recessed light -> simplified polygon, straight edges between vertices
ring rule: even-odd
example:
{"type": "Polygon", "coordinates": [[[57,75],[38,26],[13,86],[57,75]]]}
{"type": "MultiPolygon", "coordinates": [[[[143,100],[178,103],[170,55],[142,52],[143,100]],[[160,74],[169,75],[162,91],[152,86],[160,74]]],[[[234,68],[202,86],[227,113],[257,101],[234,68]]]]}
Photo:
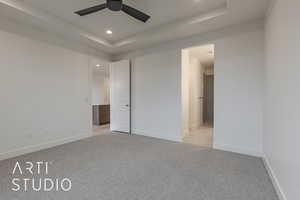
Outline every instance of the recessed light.
{"type": "Polygon", "coordinates": [[[112,33],[112,31],[111,30],[107,30],[106,33],[106,34],[111,35],[112,33]]]}
{"type": "Polygon", "coordinates": [[[99,64],[97,64],[96,67],[101,67],[101,65],[99,64]]]}

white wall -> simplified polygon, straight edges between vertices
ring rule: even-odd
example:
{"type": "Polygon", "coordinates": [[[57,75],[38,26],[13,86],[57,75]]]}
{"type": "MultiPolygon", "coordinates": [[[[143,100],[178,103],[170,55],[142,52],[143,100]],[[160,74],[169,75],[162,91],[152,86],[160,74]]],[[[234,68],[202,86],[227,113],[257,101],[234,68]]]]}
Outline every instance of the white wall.
{"type": "Polygon", "coordinates": [[[103,74],[104,75],[97,74],[93,74],[92,89],[92,105],[109,105],[110,103],[109,96],[109,78],[107,75],[103,74]]]}
{"type": "MultiPolygon", "coordinates": [[[[0,30],[0,53],[1,57],[0,62],[0,97],[1,101],[0,108],[0,131],[1,135],[0,142],[0,159],[2,159],[64,143],[90,136],[91,134],[91,104],[90,99],[91,93],[91,89],[89,80],[90,74],[89,64],[90,58],[87,54],[74,51],[59,46],[55,46],[45,41],[31,39],[20,34],[16,34],[0,30]]],[[[37,32],[33,32],[32,38],[38,37],[37,32]]]]}
{"type": "Polygon", "coordinates": [[[214,70],[215,74],[215,114],[214,143],[214,147],[217,148],[256,155],[262,155],[262,130],[263,78],[263,65],[264,51],[263,42],[264,44],[263,30],[258,30],[239,35],[228,37],[215,41],[215,66],[214,70]]]}
{"type": "Polygon", "coordinates": [[[133,100],[132,104],[133,114],[133,131],[139,134],[178,141],[182,139],[178,137],[184,135],[185,124],[184,117],[186,113],[182,104],[185,98],[181,93],[181,87],[184,87],[184,80],[180,78],[185,69],[181,69],[182,62],[180,53],[182,49],[193,46],[199,46],[205,44],[215,44],[215,116],[214,147],[219,149],[226,150],[258,156],[262,155],[262,136],[263,66],[264,50],[263,46],[264,36],[264,32],[262,24],[259,20],[258,22],[235,26],[197,37],[173,42],[168,44],[137,52],[130,52],[121,58],[132,58],[134,66],[133,79],[133,100]]]}
{"type": "Polygon", "coordinates": [[[132,60],[133,67],[132,78],[132,129],[133,133],[148,136],[171,140],[177,141],[181,141],[182,127],[181,125],[182,121],[181,114],[181,50],[172,50],[170,51],[155,53],[138,57],[132,60]]]}
{"type": "Polygon", "coordinates": [[[300,1],[294,0],[275,0],[267,18],[266,29],[266,89],[264,125],[264,151],[266,156],[266,160],[273,175],[277,188],[282,199],[293,200],[299,199],[300,193],[299,181],[300,179],[300,159],[299,155],[300,149],[299,143],[300,139],[300,94],[299,92],[300,80],[299,76],[300,72],[300,61],[299,57],[300,47],[300,21],[299,23],[300,14],[299,10],[300,6],[300,1]]]}

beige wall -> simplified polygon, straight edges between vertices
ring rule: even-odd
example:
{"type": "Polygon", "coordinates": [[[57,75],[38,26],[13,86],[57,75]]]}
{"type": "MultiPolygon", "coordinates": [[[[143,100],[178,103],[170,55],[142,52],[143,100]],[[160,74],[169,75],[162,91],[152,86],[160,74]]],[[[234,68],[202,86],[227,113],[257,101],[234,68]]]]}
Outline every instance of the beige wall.
{"type": "Polygon", "coordinates": [[[181,84],[182,96],[181,94],[182,108],[182,128],[181,133],[182,131],[182,137],[186,136],[189,134],[190,124],[189,105],[190,93],[190,83],[189,85],[190,77],[190,58],[189,51],[188,49],[184,49],[182,50],[181,59],[182,63],[181,64],[182,69],[181,70],[181,84]]]}
{"type": "Polygon", "coordinates": [[[110,104],[110,95],[109,91],[110,89],[109,80],[109,76],[105,74],[93,74],[92,79],[93,79],[92,84],[92,105],[106,105],[110,104]]]}
{"type": "Polygon", "coordinates": [[[200,60],[196,58],[192,57],[190,57],[189,76],[189,116],[190,120],[189,125],[190,130],[194,130],[198,128],[202,125],[203,119],[203,99],[199,99],[204,96],[203,95],[203,73],[204,69],[200,62],[200,60]]]}

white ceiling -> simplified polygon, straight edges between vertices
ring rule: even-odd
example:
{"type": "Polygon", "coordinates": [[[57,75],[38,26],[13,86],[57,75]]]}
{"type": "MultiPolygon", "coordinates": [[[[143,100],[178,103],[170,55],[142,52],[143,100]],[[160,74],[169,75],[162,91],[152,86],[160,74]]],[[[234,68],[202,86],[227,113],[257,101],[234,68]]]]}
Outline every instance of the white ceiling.
{"type": "Polygon", "coordinates": [[[123,2],[146,13],[152,17],[147,23],[140,22],[121,12],[114,12],[107,9],[93,14],[81,17],[73,13],[76,11],[89,7],[104,3],[106,0],[24,0],[24,2],[28,3],[40,9],[42,9],[57,16],[89,31],[100,37],[115,43],[131,36],[153,28],[160,25],[169,23],[181,18],[193,16],[198,13],[207,11],[225,4],[227,0],[124,0],[123,2]],[[112,30],[114,34],[108,35],[104,32],[108,29],[112,30]]]}
{"type": "Polygon", "coordinates": [[[116,54],[141,48],[167,41],[183,38],[200,33],[215,30],[227,26],[240,23],[246,21],[263,18],[267,8],[269,0],[124,0],[124,3],[143,11],[153,17],[146,23],[140,22],[121,12],[113,12],[107,9],[91,15],[83,17],[78,16],[73,13],[75,11],[106,2],[104,0],[0,0],[0,6],[6,15],[12,14],[16,19],[16,12],[23,13],[18,16],[22,18],[22,22],[26,21],[63,34],[66,36],[75,37],[87,42],[97,48],[108,53],[116,54]],[[113,34],[108,36],[105,32],[108,29],[112,30],[113,34]]]}

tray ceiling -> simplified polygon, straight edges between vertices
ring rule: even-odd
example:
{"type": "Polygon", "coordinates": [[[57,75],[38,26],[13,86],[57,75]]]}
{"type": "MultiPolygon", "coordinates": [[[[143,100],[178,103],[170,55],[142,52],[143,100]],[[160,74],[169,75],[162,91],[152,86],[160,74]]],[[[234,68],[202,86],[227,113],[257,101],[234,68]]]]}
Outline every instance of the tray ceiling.
{"type": "Polygon", "coordinates": [[[9,9],[14,9],[23,14],[28,15],[28,18],[36,18],[27,21],[33,21],[37,24],[62,33],[66,35],[77,35],[105,52],[112,53],[124,52],[154,44],[186,37],[200,33],[247,21],[264,17],[269,0],[166,0],[124,0],[125,3],[146,13],[151,15],[151,19],[146,23],[140,22],[121,12],[114,12],[107,9],[91,15],[83,17],[74,14],[75,11],[106,2],[103,0],[0,0],[0,4],[9,7],[7,13],[9,16],[9,9]],[[110,30],[114,33],[110,35],[106,34],[106,30],[110,30]]]}

